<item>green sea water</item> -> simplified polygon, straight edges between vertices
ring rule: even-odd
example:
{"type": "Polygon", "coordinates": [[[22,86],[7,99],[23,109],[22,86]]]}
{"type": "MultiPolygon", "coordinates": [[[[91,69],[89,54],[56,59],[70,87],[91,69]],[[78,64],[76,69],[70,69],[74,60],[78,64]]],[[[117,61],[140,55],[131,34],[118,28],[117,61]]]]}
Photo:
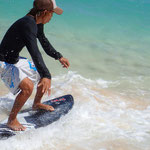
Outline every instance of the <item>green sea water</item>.
{"type": "MultiPolygon", "coordinates": [[[[101,78],[105,80],[119,81],[122,82],[124,78],[136,79],[137,81],[139,78],[143,81],[139,83],[139,89],[141,86],[146,90],[150,90],[149,78],[150,70],[150,66],[149,62],[150,56],[150,12],[149,14],[150,6],[150,0],[103,0],[99,1],[93,0],[88,0],[76,1],[70,0],[66,1],[62,0],[57,3],[64,11],[63,15],[59,16],[55,14],[50,22],[45,25],[45,33],[52,45],[60,52],[69,59],[71,66],[69,70],[74,71],[88,78],[96,79],[101,78]]],[[[26,14],[32,6],[32,0],[21,1],[19,0],[0,0],[0,11],[1,9],[0,18],[0,40],[2,38],[9,27],[13,22],[26,14]]],[[[65,70],[61,69],[59,63],[49,58],[43,51],[39,44],[39,46],[47,65],[53,76],[68,72],[65,70]],[[53,66],[57,66],[54,69],[53,66]]],[[[25,47],[21,55],[27,55],[29,56],[25,47]]],[[[132,86],[129,82],[129,87],[132,86]]]]}
{"type": "MultiPolygon", "coordinates": [[[[141,86],[146,90],[150,90],[149,78],[150,70],[150,66],[149,62],[150,56],[150,12],[149,14],[150,6],[150,0],[103,0],[99,1],[93,0],[88,0],[76,1],[70,0],[66,1],[62,0],[57,3],[64,11],[63,15],[59,16],[55,14],[50,22],[45,25],[45,33],[49,40],[56,50],[60,52],[69,59],[71,66],[69,70],[74,71],[88,78],[96,79],[101,78],[105,80],[121,81],[125,78],[135,79],[138,80],[139,78],[143,81],[139,83],[139,89],[141,86]]],[[[13,22],[26,14],[32,6],[32,0],[21,1],[19,0],[0,0],[0,39],[2,38],[9,27],[13,22]]],[[[47,65],[53,76],[68,72],[65,70],[61,69],[59,63],[46,56],[39,44],[39,46],[47,65]],[[57,66],[54,69],[53,66],[57,66]]],[[[21,55],[27,55],[29,56],[25,47],[21,55]]],[[[128,84],[129,87],[133,85],[132,84],[128,84]]]]}
{"type": "MultiPolygon", "coordinates": [[[[55,140],[50,143],[43,144],[38,143],[38,150],[55,145],[60,139],[68,144],[61,143],[53,149],[62,149],[63,145],[67,150],[70,144],[71,150],[78,150],[82,149],[89,150],[93,149],[98,150],[115,150],[119,149],[126,150],[150,150],[149,142],[150,136],[149,134],[150,118],[148,117],[150,101],[150,13],[150,0],[57,0],[57,5],[63,9],[64,13],[60,16],[54,14],[52,19],[49,23],[45,25],[45,33],[50,42],[56,50],[62,53],[64,57],[68,58],[70,62],[70,67],[68,70],[62,68],[59,62],[46,55],[39,44],[39,47],[47,66],[52,74],[53,80],[54,95],[70,93],[76,98],[76,102],[75,108],[82,114],[78,114],[74,109],[73,116],[81,116],[81,119],[74,120],[74,122],[70,121],[71,126],[74,124],[78,126],[72,130],[66,125],[65,127],[56,125],[66,132],[60,135],[54,128],[51,133],[55,133],[55,140]],[[82,134],[82,130],[86,130],[87,135],[82,134]],[[110,93],[118,95],[114,98],[110,93]],[[103,95],[103,89],[107,93],[103,95]],[[91,127],[89,131],[87,124],[91,127]],[[125,98],[120,98],[121,95],[125,98]],[[80,124],[77,120],[81,122],[80,124]]],[[[0,42],[5,33],[12,23],[26,14],[32,6],[32,0],[0,0],[0,42]]],[[[29,135],[23,138],[27,144],[27,138],[31,138],[32,141],[37,140],[36,133],[32,139],[29,135]]],[[[30,57],[25,47],[20,55],[30,57]]],[[[0,102],[0,111],[7,109],[0,102]]],[[[42,135],[43,139],[48,140],[44,135],[45,131],[39,131],[42,135]]],[[[34,149],[31,143],[29,149],[34,149]]],[[[53,137],[50,132],[49,137],[53,137]]],[[[24,147],[23,143],[21,146],[24,147]]]]}

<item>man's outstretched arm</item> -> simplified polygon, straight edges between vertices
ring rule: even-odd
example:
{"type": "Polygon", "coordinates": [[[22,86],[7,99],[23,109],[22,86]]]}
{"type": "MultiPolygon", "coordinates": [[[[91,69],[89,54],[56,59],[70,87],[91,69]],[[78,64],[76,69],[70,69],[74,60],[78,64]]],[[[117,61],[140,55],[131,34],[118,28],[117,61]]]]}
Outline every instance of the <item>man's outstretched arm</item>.
{"type": "Polygon", "coordinates": [[[36,25],[38,26],[38,29],[37,36],[44,50],[47,54],[48,55],[56,59],[56,60],[61,58],[62,57],[63,57],[61,53],[57,52],[54,48],[50,43],[46,37],[45,38],[44,30],[44,26],[45,25],[41,24],[36,25]]]}
{"type": "Polygon", "coordinates": [[[57,60],[59,59],[60,62],[64,68],[68,68],[70,65],[68,59],[64,58],[61,53],[57,52],[54,48],[50,43],[46,37],[45,38],[44,30],[44,26],[45,25],[41,24],[36,25],[38,26],[38,31],[37,36],[45,52],[50,56],[56,59],[57,60]]]}

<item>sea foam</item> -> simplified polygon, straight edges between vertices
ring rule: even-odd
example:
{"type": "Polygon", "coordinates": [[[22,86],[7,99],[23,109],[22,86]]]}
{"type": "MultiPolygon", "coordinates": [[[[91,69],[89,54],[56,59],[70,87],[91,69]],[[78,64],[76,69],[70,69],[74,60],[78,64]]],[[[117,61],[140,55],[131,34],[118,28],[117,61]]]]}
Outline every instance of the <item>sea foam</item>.
{"type": "MultiPolygon", "coordinates": [[[[106,86],[110,87],[109,86],[109,82],[99,79],[98,81],[96,80],[87,79],[80,75],[74,72],[69,72],[69,73],[59,76],[54,77],[52,83],[52,95],[49,97],[44,95],[43,101],[52,98],[66,94],[72,94],[74,98],[75,102],[73,109],[66,115],[56,122],[51,124],[46,127],[24,132],[4,141],[0,141],[0,145],[2,150],[6,150],[11,148],[13,150],[24,150],[24,148],[31,150],[64,150],[68,149],[73,150],[91,150],[93,149],[98,150],[103,149],[110,150],[116,150],[117,147],[120,147],[125,150],[132,150],[136,149],[143,150],[149,150],[150,146],[149,142],[150,138],[150,106],[149,106],[142,110],[139,110],[133,107],[129,107],[129,101],[127,101],[123,98],[117,95],[107,92],[106,86]],[[100,82],[102,80],[102,84],[101,86],[100,82]]],[[[4,107],[8,112],[14,102],[10,94],[9,94],[1,99],[0,106],[1,112],[4,107]]],[[[31,99],[27,102],[25,107],[29,107],[32,103],[31,99]]]]}

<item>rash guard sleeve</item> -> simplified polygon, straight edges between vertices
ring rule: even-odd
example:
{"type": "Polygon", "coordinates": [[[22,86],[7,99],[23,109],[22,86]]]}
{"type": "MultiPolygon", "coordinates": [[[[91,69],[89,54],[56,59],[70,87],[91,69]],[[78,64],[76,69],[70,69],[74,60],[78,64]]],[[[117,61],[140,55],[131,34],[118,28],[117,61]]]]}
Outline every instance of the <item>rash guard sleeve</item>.
{"type": "Polygon", "coordinates": [[[61,58],[62,57],[63,57],[61,53],[57,52],[54,48],[50,43],[46,37],[45,38],[44,29],[44,25],[43,24],[39,24],[37,25],[38,29],[37,34],[37,38],[38,38],[43,48],[47,55],[48,55],[56,59],[56,60],[61,58]]]}
{"type": "Polygon", "coordinates": [[[36,24],[34,24],[27,23],[24,27],[22,31],[21,30],[22,36],[22,38],[29,52],[36,67],[38,72],[39,72],[41,78],[47,78],[51,79],[51,75],[46,66],[44,62],[41,54],[37,45],[37,28],[36,24]]]}

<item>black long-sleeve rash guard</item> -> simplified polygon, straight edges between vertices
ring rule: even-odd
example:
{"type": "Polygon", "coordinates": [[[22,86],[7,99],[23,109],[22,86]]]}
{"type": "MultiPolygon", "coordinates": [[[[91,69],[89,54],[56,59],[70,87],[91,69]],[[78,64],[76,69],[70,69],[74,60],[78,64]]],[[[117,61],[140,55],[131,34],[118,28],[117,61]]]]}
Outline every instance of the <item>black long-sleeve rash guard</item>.
{"type": "Polygon", "coordinates": [[[44,50],[47,54],[48,55],[56,59],[59,59],[63,56],[58,52],[56,51],[45,36],[44,31],[44,26],[45,25],[41,24],[36,25],[38,26],[37,38],[38,38],[44,50]]]}
{"type": "Polygon", "coordinates": [[[26,46],[38,71],[42,79],[43,77],[51,79],[51,75],[46,66],[44,62],[38,47],[37,44],[37,38],[38,38],[45,52],[50,56],[56,59],[58,59],[62,57],[62,55],[54,49],[47,39],[44,34],[43,24],[41,24],[37,25],[33,17],[29,16],[25,16],[17,21],[9,28],[4,37],[1,43],[0,48],[0,61],[4,61],[8,63],[13,64],[17,63],[19,59],[19,54],[25,45],[26,46]]]}

